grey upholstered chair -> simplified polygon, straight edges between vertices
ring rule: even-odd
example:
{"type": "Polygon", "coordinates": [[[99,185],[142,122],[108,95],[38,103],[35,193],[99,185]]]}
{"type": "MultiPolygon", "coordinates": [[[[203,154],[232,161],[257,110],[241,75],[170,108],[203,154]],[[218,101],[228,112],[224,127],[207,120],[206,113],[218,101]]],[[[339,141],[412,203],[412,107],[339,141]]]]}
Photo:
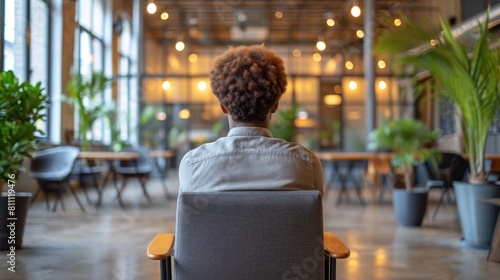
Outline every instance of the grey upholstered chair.
{"type": "Polygon", "coordinates": [[[334,279],[336,271],[336,259],[348,258],[350,251],[333,233],[323,233],[322,199],[319,191],[225,191],[221,192],[199,192],[181,193],[178,199],[176,234],[158,234],[148,247],[147,254],[150,259],[160,260],[162,279],[172,279],[171,257],[173,257],[175,278],[179,280],[186,279],[229,279],[307,279],[334,279]]]}
{"type": "Polygon", "coordinates": [[[81,210],[85,213],[85,210],[78,197],[75,191],[69,182],[71,172],[77,159],[79,152],[78,148],[70,146],[60,146],[58,147],[50,148],[37,152],[31,161],[30,172],[31,177],[37,180],[39,188],[32,200],[33,203],[40,192],[44,192],[47,208],[50,209],[48,195],[52,193],[56,195],[52,211],[56,212],[58,203],[61,202],[61,206],[64,212],[65,209],[62,197],[62,194],[68,189],[71,191],[81,210]]]}

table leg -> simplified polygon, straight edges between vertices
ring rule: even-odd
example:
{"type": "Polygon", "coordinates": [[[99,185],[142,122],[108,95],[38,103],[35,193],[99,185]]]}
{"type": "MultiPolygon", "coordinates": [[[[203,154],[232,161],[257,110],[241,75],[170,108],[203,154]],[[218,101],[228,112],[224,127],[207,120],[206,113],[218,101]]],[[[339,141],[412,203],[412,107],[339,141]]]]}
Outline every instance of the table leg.
{"type": "MultiPolygon", "coordinates": [[[[160,166],[158,160],[160,159],[156,158],[154,162],[155,162],[155,167],[156,169],[159,173],[161,182],[165,195],[167,199],[171,198],[171,196],[168,190],[168,187],[165,180],[166,180],[166,176],[167,177],[163,170],[160,166]]],[[[168,164],[167,167],[165,168],[168,168],[168,164]]]]}

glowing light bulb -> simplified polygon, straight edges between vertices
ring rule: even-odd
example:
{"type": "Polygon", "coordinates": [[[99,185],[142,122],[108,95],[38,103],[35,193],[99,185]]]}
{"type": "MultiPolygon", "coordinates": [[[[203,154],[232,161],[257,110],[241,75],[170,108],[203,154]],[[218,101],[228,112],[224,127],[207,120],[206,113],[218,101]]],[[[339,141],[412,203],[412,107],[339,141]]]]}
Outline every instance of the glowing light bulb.
{"type": "Polygon", "coordinates": [[[357,83],[354,81],[350,81],[348,85],[351,90],[353,90],[357,89],[357,83]]]}
{"type": "Polygon", "coordinates": [[[169,18],[169,14],[167,12],[163,12],[160,16],[161,19],[165,21],[166,20],[169,18]]]}
{"type": "Polygon", "coordinates": [[[175,48],[177,51],[181,51],[184,50],[185,46],[184,42],[180,41],[179,41],[175,44],[175,48]]]}
{"type": "Polygon", "coordinates": [[[165,90],[169,90],[170,88],[170,82],[168,81],[164,81],[162,84],[162,89],[165,90]]]}
{"type": "Polygon", "coordinates": [[[320,40],[320,42],[319,40],[316,44],[316,48],[321,51],[325,50],[326,48],[326,44],[325,42],[320,40]]]}
{"type": "Polygon", "coordinates": [[[354,17],[359,17],[361,15],[361,11],[360,8],[356,5],[354,5],[351,9],[351,15],[354,17]]]}
{"type": "Polygon", "coordinates": [[[378,61],[378,67],[381,69],[383,69],[387,66],[386,65],[385,61],[381,60],[378,61]]]}
{"type": "Polygon", "coordinates": [[[147,6],[147,11],[149,14],[153,14],[156,13],[157,9],[157,7],[154,2],[150,2],[147,6]]]}
{"type": "Polygon", "coordinates": [[[198,89],[202,91],[206,89],[207,87],[207,83],[204,81],[200,81],[198,84],[198,89]]]}
{"type": "Polygon", "coordinates": [[[385,81],[379,81],[378,85],[379,87],[379,89],[384,90],[387,88],[387,85],[385,81]]]}
{"type": "Polygon", "coordinates": [[[314,53],[313,56],[313,60],[317,62],[320,62],[322,60],[322,56],[318,53],[314,53]]]}
{"type": "Polygon", "coordinates": [[[189,55],[188,60],[191,62],[196,62],[198,59],[198,55],[194,53],[193,53],[189,55]]]}
{"type": "Polygon", "coordinates": [[[345,66],[348,70],[352,70],[354,66],[354,65],[351,61],[347,61],[345,62],[345,66]]]}

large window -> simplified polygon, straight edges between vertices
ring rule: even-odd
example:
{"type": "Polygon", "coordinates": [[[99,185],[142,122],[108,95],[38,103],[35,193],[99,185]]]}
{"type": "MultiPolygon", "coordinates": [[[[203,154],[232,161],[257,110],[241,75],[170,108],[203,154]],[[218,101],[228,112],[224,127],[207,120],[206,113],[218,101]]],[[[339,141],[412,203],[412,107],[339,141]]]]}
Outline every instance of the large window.
{"type": "Polygon", "coordinates": [[[119,32],[118,47],[118,58],[119,56],[118,64],[117,83],[118,87],[117,106],[117,129],[120,135],[115,135],[122,141],[128,141],[131,133],[134,128],[130,126],[131,122],[130,121],[131,112],[138,112],[137,106],[139,100],[135,100],[134,96],[131,92],[131,79],[132,75],[131,70],[132,57],[131,42],[132,38],[131,25],[126,17],[121,17],[117,23],[117,28],[119,32]]]}
{"type": "MultiPolygon", "coordinates": [[[[13,71],[21,82],[28,81],[34,84],[41,82],[45,94],[50,94],[50,71],[49,67],[50,33],[50,17],[49,0],[29,0],[17,1],[10,0],[3,1],[5,5],[4,30],[4,35],[3,42],[4,46],[3,61],[3,69],[13,71]]],[[[45,137],[48,133],[48,117],[44,120],[39,120],[37,126],[42,132],[40,136],[45,137]]]]}
{"type": "MultiPolygon", "coordinates": [[[[104,14],[104,9],[103,0],[88,0],[86,1],[78,1],[77,12],[77,29],[78,41],[76,55],[76,61],[75,70],[85,77],[90,77],[93,72],[104,72],[104,51],[105,47],[104,40],[104,28],[103,24],[104,14]]],[[[89,137],[94,141],[103,141],[106,127],[103,119],[98,119],[93,125],[89,137]]],[[[106,98],[103,93],[99,100],[94,100],[94,102],[106,102],[110,97],[106,98]]],[[[76,123],[74,127],[79,127],[76,123]]]]}

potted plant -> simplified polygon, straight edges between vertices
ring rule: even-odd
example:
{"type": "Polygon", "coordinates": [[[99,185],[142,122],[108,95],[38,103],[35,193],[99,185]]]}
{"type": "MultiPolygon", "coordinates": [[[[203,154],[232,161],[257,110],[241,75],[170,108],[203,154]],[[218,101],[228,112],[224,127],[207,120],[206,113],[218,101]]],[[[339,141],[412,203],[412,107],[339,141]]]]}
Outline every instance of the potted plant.
{"type": "Polygon", "coordinates": [[[455,182],[454,187],[457,198],[457,203],[465,244],[481,247],[490,247],[491,238],[498,213],[498,208],[480,201],[488,197],[500,197],[500,187],[488,181],[487,171],[485,167],[485,154],[486,140],[490,126],[495,121],[500,103],[500,50],[497,46],[493,48],[488,28],[489,20],[489,9],[482,21],[477,19],[477,28],[457,37],[446,20],[440,18],[440,29],[426,29],[407,19],[402,27],[388,31],[379,40],[376,47],[376,52],[389,55],[396,54],[395,61],[404,66],[411,65],[415,69],[427,70],[437,83],[438,93],[452,101],[459,110],[463,139],[469,163],[470,171],[467,182],[455,182]]]}
{"type": "Polygon", "coordinates": [[[37,148],[38,140],[36,135],[41,132],[37,127],[36,123],[45,117],[45,111],[48,103],[40,83],[33,85],[27,82],[20,83],[12,71],[0,72],[0,179],[0,187],[6,187],[6,192],[2,193],[0,212],[0,250],[12,250],[10,246],[21,247],[25,221],[31,193],[16,192],[19,174],[24,158],[31,158],[31,153],[37,148]],[[15,238],[12,239],[11,228],[15,228],[15,238]],[[16,218],[16,220],[8,220],[8,218],[16,218]],[[9,209],[9,205],[16,207],[9,209]],[[14,222],[14,227],[9,226],[14,222]]]}
{"type": "Polygon", "coordinates": [[[368,148],[371,150],[390,150],[392,154],[391,157],[391,164],[394,170],[395,177],[402,176],[404,188],[393,188],[393,203],[398,222],[402,225],[407,226],[420,226],[424,218],[427,206],[427,190],[424,188],[416,188],[414,182],[414,171],[415,167],[427,161],[436,162],[438,153],[436,149],[430,146],[440,135],[440,131],[429,131],[425,124],[420,121],[412,119],[398,119],[391,121],[385,121],[382,125],[371,132],[369,138],[369,144],[368,148]]]}
{"type": "Polygon", "coordinates": [[[84,151],[89,151],[91,147],[91,142],[93,138],[92,128],[97,120],[104,120],[108,118],[109,114],[115,110],[115,104],[112,102],[107,102],[101,98],[104,90],[111,86],[111,79],[107,77],[101,72],[95,71],[88,77],[85,76],[77,72],[72,72],[72,78],[67,87],[69,96],[69,98],[64,98],[64,101],[76,107],[78,112],[79,124],[79,139],[81,142],[81,149],[84,151]]]}

